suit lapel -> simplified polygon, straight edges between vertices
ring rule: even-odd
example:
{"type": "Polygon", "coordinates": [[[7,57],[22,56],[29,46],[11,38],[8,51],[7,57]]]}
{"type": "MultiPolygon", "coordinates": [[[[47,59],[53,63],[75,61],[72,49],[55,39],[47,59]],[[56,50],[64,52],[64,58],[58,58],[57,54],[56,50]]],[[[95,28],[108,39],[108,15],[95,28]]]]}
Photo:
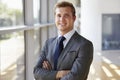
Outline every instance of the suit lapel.
{"type": "Polygon", "coordinates": [[[51,50],[49,54],[48,55],[49,59],[50,57],[50,62],[53,68],[54,66],[54,60],[53,59],[56,46],[57,42],[57,36],[53,41],[50,48],[52,48],[49,50],[51,50]]]}
{"type": "Polygon", "coordinates": [[[72,45],[75,45],[75,41],[76,37],[78,34],[76,31],[71,38],[66,46],[61,53],[60,57],[59,55],[58,64],[58,68],[59,68],[61,63],[67,54],[69,50],[70,51],[72,47],[72,45]]]}

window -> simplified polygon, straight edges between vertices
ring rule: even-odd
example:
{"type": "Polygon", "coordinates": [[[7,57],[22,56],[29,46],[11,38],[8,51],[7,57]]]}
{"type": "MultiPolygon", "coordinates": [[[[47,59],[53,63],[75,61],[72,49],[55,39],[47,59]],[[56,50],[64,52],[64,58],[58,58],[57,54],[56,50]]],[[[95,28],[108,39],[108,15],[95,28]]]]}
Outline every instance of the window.
{"type": "Polygon", "coordinates": [[[23,5],[22,0],[0,0],[0,27],[7,26],[22,25],[24,21],[23,20],[23,5]]]}
{"type": "Polygon", "coordinates": [[[2,35],[0,35],[0,80],[25,80],[25,65],[24,60],[25,62],[24,58],[25,54],[24,56],[24,38],[23,36],[24,32],[15,32],[11,33],[2,35]]]}
{"type": "Polygon", "coordinates": [[[103,14],[102,17],[102,49],[105,50],[120,50],[120,39],[119,34],[120,36],[120,30],[119,32],[120,28],[120,14],[103,14]]]}
{"type": "Polygon", "coordinates": [[[33,9],[34,13],[33,11],[34,15],[34,24],[39,24],[40,20],[40,0],[33,0],[33,9]]]}

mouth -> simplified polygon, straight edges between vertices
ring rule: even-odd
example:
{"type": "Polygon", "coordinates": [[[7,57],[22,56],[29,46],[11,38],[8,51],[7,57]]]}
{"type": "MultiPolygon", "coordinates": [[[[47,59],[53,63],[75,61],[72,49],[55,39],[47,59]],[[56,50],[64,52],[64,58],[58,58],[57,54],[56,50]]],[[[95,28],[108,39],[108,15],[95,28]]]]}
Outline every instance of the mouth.
{"type": "Polygon", "coordinates": [[[66,26],[66,23],[59,23],[60,26],[66,26]]]}

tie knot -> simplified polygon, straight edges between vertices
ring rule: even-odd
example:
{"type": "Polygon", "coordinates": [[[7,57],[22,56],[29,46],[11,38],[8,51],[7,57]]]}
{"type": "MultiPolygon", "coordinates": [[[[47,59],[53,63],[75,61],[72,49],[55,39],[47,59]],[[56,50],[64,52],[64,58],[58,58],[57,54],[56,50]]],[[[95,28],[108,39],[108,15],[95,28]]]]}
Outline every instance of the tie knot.
{"type": "Polygon", "coordinates": [[[60,37],[59,38],[60,42],[62,42],[66,39],[64,38],[66,37],[62,36],[60,37]]]}

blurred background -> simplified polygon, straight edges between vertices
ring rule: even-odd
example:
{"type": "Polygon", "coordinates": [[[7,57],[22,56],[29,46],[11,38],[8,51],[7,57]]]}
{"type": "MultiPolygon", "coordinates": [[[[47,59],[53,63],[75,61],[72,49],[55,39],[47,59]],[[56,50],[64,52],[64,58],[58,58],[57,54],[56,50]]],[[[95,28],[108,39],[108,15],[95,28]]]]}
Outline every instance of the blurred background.
{"type": "MultiPolygon", "coordinates": [[[[55,3],[59,1],[66,1],[64,0],[0,0],[0,80],[34,80],[33,73],[33,68],[35,65],[37,61],[40,54],[41,49],[46,39],[53,37],[57,35],[57,32],[56,27],[54,23],[54,13],[53,8],[55,3]]],[[[90,68],[90,71],[88,76],[88,80],[120,80],[120,35],[120,4],[120,0],[65,0],[71,2],[74,4],[76,10],[76,14],[77,18],[74,25],[74,29],[80,34],[93,42],[94,48],[94,57],[93,62],[90,68]]]]}

